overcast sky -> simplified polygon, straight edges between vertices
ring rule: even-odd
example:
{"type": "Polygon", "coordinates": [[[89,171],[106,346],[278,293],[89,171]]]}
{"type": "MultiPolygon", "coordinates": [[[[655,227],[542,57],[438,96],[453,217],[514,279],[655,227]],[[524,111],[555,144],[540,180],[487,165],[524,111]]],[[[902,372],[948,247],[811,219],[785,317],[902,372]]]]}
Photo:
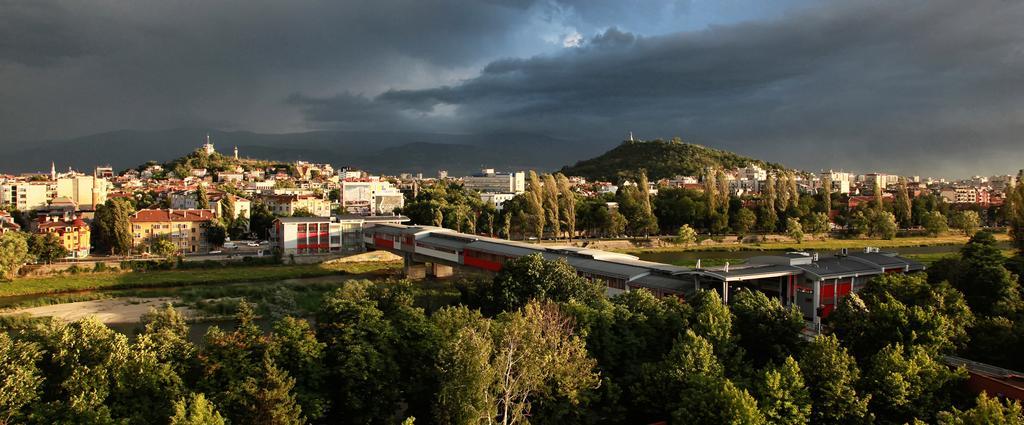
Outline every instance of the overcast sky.
{"type": "Polygon", "coordinates": [[[0,0],[0,146],[19,146],[28,141],[78,136],[111,130],[200,127],[273,133],[325,129],[424,131],[458,133],[524,131],[604,143],[621,139],[630,131],[645,139],[677,137],[807,169],[838,168],[956,176],[1013,172],[1024,165],[1024,2],[1004,0],[853,1],[673,0],[277,0],[189,1],[153,0],[0,0]]]}

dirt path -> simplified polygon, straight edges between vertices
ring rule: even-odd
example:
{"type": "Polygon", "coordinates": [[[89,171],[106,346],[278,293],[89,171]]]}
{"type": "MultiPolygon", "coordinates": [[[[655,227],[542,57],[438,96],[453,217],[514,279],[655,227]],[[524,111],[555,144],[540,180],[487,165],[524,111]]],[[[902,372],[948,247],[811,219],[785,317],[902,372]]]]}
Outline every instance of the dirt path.
{"type": "MultiPolygon", "coordinates": [[[[138,323],[143,315],[147,313],[151,307],[162,308],[166,303],[175,301],[177,299],[168,297],[156,298],[144,298],[126,297],[59,304],[14,310],[2,314],[7,315],[28,314],[34,317],[53,317],[67,321],[74,321],[90,316],[94,316],[102,322],[107,324],[120,323],[138,323]]],[[[188,308],[176,307],[186,317],[192,317],[195,313],[188,308]]]]}

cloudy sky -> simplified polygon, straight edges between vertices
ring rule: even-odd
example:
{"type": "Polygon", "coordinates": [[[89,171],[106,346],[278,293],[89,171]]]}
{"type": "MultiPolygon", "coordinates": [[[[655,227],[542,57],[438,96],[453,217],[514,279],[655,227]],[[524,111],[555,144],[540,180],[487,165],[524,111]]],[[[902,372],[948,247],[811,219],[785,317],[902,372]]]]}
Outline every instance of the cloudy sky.
{"type": "Polygon", "coordinates": [[[608,144],[631,131],[645,139],[676,137],[808,169],[840,168],[951,176],[1013,172],[1024,165],[1024,2],[1005,0],[852,1],[748,0],[293,0],[169,1],[165,0],[0,0],[0,146],[18,146],[36,140],[70,137],[112,130],[199,127],[266,132],[287,132],[323,129],[430,131],[452,133],[523,131],[608,144]]]}

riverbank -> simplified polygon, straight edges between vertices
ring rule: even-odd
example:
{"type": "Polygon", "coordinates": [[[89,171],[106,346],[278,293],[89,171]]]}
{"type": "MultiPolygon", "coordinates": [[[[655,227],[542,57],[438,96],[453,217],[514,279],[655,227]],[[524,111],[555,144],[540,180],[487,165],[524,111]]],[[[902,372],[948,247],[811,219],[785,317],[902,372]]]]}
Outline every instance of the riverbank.
{"type": "Polygon", "coordinates": [[[253,282],[316,277],[343,274],[362,274],[389,269],[396,270],[401,267],[401,263],[390,261],[385,262],[341,262],[305,265],[233,266],[218,268],[180,269],[136,272],[106,272],[84,273],[56,276],[20,278],[13,281],[0,283],[0,298],[8,297],[68,293],[102,289],[120,289],[166,287],[244,282],[253,282]]]}

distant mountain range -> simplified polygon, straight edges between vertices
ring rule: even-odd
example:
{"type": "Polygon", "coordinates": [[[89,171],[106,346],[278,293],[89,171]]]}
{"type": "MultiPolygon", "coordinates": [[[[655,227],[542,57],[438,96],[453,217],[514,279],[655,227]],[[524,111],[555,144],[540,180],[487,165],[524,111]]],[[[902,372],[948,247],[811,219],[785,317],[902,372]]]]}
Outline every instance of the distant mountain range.
{"type": "Polygon", "coordinates": [[[670,178],[677,175],[692,176],[700,175],[709,167],[720,169],[733,169],[754,164],[766,169],[785,169],[784,166],[738,155],[731,152],[679,141],[624,141],[618,146],[596,157],[578,162],[571,166],[562,167],[561,173],[568,175],[585,177],[592,180],[616,181],[622,178],[632,178],[641,170],[645,170],[650,179],[670,178]]]}
{"type": "Polygon", "coordinates": [[[567,140],[529,133],[506,133],[459,135],[426,133],[330,131],[276,134],[180,128],[154,131],[122,130],[62,140],[33,143],[20,150],[16,148],[0,156],[0,172],[14,173],[49,170],[52,160],[60,170],[70,166],[83,172],[99,165],[111,165],[117,170],[135,167],[150,160],[162,163],[195,150],[202,144],[203,137],[208,133],[219,152],[230,156],[233,146],[238,146],[241,157],[287,161],[301,160],[330,163],[336,167],[350,166],[376,173],[422,172],[426,175],[435,175],[438,170],[448,170],[451,175],[467,175],[483,167],[504,170],[526,170],[551,171],[581,158],[596,155],[612,147],[613,143],[567,140]]]}

